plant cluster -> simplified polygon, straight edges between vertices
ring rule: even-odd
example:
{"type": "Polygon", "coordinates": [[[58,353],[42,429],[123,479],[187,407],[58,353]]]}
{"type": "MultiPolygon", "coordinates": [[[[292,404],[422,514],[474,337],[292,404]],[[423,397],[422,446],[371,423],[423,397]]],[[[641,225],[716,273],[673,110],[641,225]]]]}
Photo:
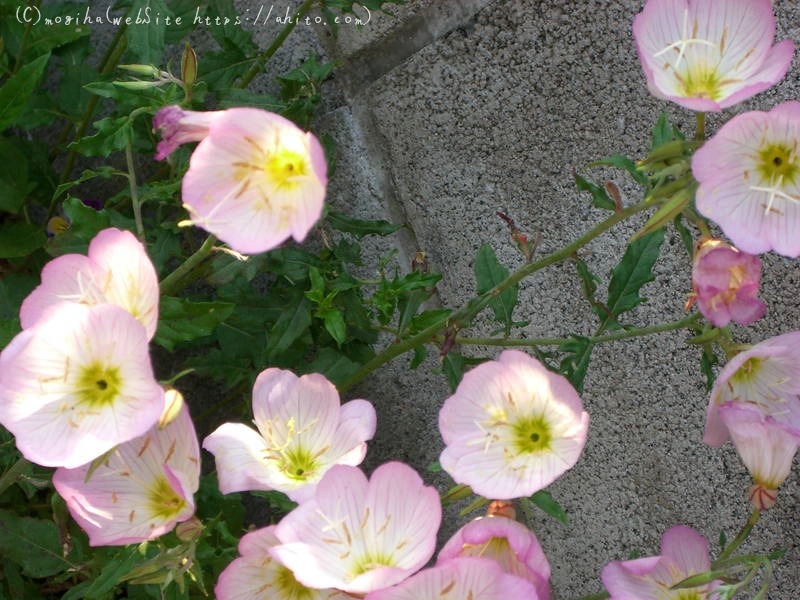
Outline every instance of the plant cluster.
{"type": "MultiPolygon", "coordinates": [[[[789,40],[773,45],[775,23],[770,0],[648,0],[632,27],[651,93],[697,112],[697,131],[689,140],[662,116],[656,124],[649,156],[637,162],[618,154],[594,164],[620,168],[643,188],[644,200],[626,207],[613,183],[600,186],[576,174],[576,183],[608,217],[572,243],[540,258],[535,243],[502,213],[526,264],[511,274],[485,244],[474,260],[478,295],[459,309],[426,307],[439,279],[420,252],[408,270],[388,255],[365,267],[359,242],[365,235],[391,236],[400,225],[342,214],[325,207],[328,179],[335,176],[334,141],[307,132],[332,67],[312,57],[280,78],[280,98],[246,90],[301,19],[317,9],[327,17],[355,10],[351,0],[304,0],[269,48],[260,50],[230,3],[135,0],[114,7],[126,15],[99,66],[86,63],[94,51],[86,26],[63,19],[89,6],[54,3],[35,10],[54,23],[46,29],[14,16],[14,4],[1,0],[4,84],[0,88],[0,291],[0,598],[217,598],[406,600],[423,598],[550,600],[550,564],[535,534],[516,518],[516,507],[536,507],[566,523],[566,514],[545,488],[578,462],[591,428],[580,397],[595,344],[685,328],[699,348],[710,391],[704,442],[715,447],[731,440],[754,482],[744,495],[754,510],[738,535],[712,561],[708,541],[692,528],[678,524],[663,534],[660,554],[607,563],[600,575],[606,590],[583,600],[728,600],[753,587],[756,598],[767,598],[773,562],[783,553],[736,555],[763,512],[774,506],[800,443],[800,332],[789,332],[748,347],[735,341],[728,324],[749,325],[766,314],[758,295],[761,251],[800,256],[800,101],[735,116],[706,141],[704,114],[723,110],[771,86],[786,74],[795,48],[789,40]],[[418,368],[430,350],[437,353],[454,393],[442,402],[438,422],[445,449],[431,470],[444,470],[455,484],[441,495],[409,466],[392,460],[365,476],[360,467],[380,416],[367,399],[340,400],[352,386],[392,359],[410,352],[410,369],[418,368]],[[527,325],[513,320],[520,280],[559,261],[571,261],[598,322],[595,335],[533,340],[511,334],[527,325]],[[693,265],[688,316],[675,322],[632,328],[623,315],[641,303],[668,226],[679,232],[693,265]],[[652,213],[612,271],[606,294],[578,250],[616,225],[645,210],[652,213]],[[463,525],[434,557],[443,503],[472,498],[462,515],[486,506],[486,514],[463,525]],[[215,383],[227,396],[204,412],[180,392],[188,378],[215,383]],[[489,339],[461,335],[486,308],[501,327],[489,339]],[[199,55],[186,39],[200,22],[220,48],[199,55]],[[457,349],[469,344],[511,347],[492,360],[469,359],[457,349]],[[88,181],[123,181],[118,191],[101,201],[84,195],[88,181]],[[215,421],[200,443],[190,411],[198,423],[223,411],[254,424],[215,421]],[[245,526],[244,497],[267,514],[259,528],[245,526]],[[163,58],[173,44],[181,48],[180,73],[173,74],[163,58]],[[64,122],[54,145],[35,140],[39,130],[64,122]],[[152,20],[138,28],[136,18],[145,9],[169,19],[152,20]],[[154,369],[155,358],[167,356],[170,372],[154,369]],[[711,235],[710,218],[732,243],[711,235]]],[[[384,11],[383,0],[363,0],[361,7],[384,11]]]]}

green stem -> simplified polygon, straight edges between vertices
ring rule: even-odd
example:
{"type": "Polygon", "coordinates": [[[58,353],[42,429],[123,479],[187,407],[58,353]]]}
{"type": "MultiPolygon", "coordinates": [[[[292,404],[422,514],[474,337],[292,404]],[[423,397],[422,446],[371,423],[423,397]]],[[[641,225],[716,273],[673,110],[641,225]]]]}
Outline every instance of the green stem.
{"type": "Polygon", "coordinates": [[[145,242],[145,235],[141,212],[141,206],[138,195],[138,191],[132,149],[132,141],[129,139],[126,145],[126,149],[125,153],[128,172],[128,176],[130,187],[131,199],[137,233],[140,241],[145,242]]]}
{"type": "Polygon", "coordinates": [[[414,336],[391,345],[364,365],[338,386],[341,394],[353,385],[387,362],[413,348],[429,341],[440,331],[452,325],[459,329],[485,308],[491,300],[526,277],[537,271],[570,257],[582,247],[617,224],[633,215],[658,205],[651,202],[641,202],[615,214],[599,224],[569,245],[537,261],[523,266],[493,288],[469,302],[456,312],[439,320],[414,336]]]}
{"type": "Polygon", "coordinates": [[[295,14],[295,18],[290,20],[284,27],[269,47],[261,54],[256,58],[255,62],[251,68],[242,78],[242,79],[236,87],[243,89],[260,73],[266,63],[275,53],[295,27],[298,21],[309,12],[316,0],[305,0],[300,6],[295,14]]]}
{"type": "Polygon", "coordinates": [[[21,457],[0,477],[0,496],[4,493],[6,489],[15,483],[20,475],[31,463],[23,457],[21,457]]]}
{"type": "Polygon", "coordinates": [[[696,127],[695,140],[702,143],[705,139],[705,112],[696,112],[696,127]]]}
{"type": "MultiPolygon", "coordinates": [[[[602,336],[590,337],[589,340],[592,344],[615,341],[619,340],[675,330],[690,326],[698,320],[700,314],[696,313],[677,321],[639,328],[633,328],[620,333],[602,336]]],[[[570,340],[563,338],[541,338],[519,339],[455,337],[455,343],[459,344],[516,347],[523,347],[545,345],[560,345],[570,340]]]]}
{"type": "Polygon", "coordinates": [[[731,556],[747,538],[755,525],[758,521],[760,516],[760,510],[756,508],[753,511],[748,520],[734,540],[722,551],[718,559],[713,563],[715,565],[731,556]]]}
{"type": "Polygon", "coordinates": [[[197,251],[189,257],[171,273],[160,282],[160,291],[162,296],[171,295],[182,289],[184,279],[199,265],[210,255],[214,244],[217,240],[216,236],[210,235],[208,237],[197,251]]]}

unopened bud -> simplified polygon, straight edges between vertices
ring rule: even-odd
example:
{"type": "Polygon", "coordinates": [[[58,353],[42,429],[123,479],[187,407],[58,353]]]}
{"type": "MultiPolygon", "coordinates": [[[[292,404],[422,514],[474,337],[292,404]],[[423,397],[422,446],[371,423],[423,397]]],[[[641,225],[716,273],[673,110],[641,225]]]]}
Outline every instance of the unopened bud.
{"type": "Polygon", "coordinates": [[[455,502],[469,497],[474,493],[470,487],[463,484],[460,484],[453,487],[441,496],[442,503],[446,503],[455,502]]]}
{"type": "Polygon", "coordinates": [[[165,407],[159,419],[158,424],[159,429],[163,429],[177,417],[181,410],[184,402],[181,393],[174,389],[169,389],[165,391],[165,407]]]}
{"type": "Polygon", "coordinates": [[[181,59],[181,78],[183,81],[186,90],[190,89],[197,77],[198,65],[198,57],[187,40],[181,59]]]}
{"type": "Polygon", "coordinates": [[[133,64],[127,65],[119,65],[119,68],[133,73],[139,75],[150,77],[154,79],[159,79],[160,77],[161,71],[153,65],[133,64]]]}
{"type": "Polygon", "coordinates": [[[136,90],[141,90],[153,88],[158,87],[164,83],[161,81],[116,81],[112,83],[117,86],[125,89],[136,90]]]}
{"type": "Polygon", "coordinates": [[[181,541],[188,542],[197,540],[202,534],[204,527],[201,521],[197,517],[193,516],[189,520],[179,523],[176,527],[175,531],[177,536],[181,541]]]}

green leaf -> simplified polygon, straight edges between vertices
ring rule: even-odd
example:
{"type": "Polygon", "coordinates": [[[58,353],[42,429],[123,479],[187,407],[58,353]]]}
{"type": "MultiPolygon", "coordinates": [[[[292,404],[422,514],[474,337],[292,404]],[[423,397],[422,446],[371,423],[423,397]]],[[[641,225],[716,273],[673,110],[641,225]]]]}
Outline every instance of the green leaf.
{"type": "Polygon", "coordinates": [[[444,358],[442,362],[442,369],[447,378],[448,383],[452,391],[455,391],[463,376],[466,364],[465,357],[455,352],[450,351],[444,358]]]}
{"type": "Polygon", "coordinates": [[[53,19],[58,16],[62,17],[62,23],[51,22],[42,26],[35,26],[30,29],[26,49],[26,56],[33,55],[40,55],[90,35],[91,27],[83,23],[89,3],[82,3],[60,2],[41,7],[42,19],[53,19]],[[64,16],[73,16],[73,20],[66,24],[64,16]],[[80,18],[76,18],[79,14],[80,18]]]}
{"type": "Polygon", "coordinates": [[[113,152],[124,149],[132,135],[132,119],[130,114],[115,118],[111,117],[102,119],[93,123],[98,133],[78,140],[67,147],[87,156],[107,156],[113,152]]]}
{"type": "Polygon", "coordinates": [[[258,48],[252,39],[252,34],[243,28],[240,13],[232,0],[209,0],[207,4],[207,14],[210,19],[209,25],[204,25],[220,46],[225,50],[234,49],[247,54],[255,52],[258,48]],[[219,24],[216,23],[219,16],[219,24]]]}
{"type": "Polygon", "coordinates": [[[70,229],[57,235],[49,241],[46,249],[51,255],[56,256],[68,253],[85,253],[91,240],[95,237],[98,232],[111,226],[110,214],[105,209],[98,211],[82,203],[78,198],[68,197],[63,204],[63,212],[71,224],[70,229]]]}
{"type": "Polygon", "coordinates": [[[324,325],[327,331],[340,347],[346,341],[346,326],[342,312],[337,309],[326,309],[321,311],[317,311],[316,316],[323,319],[324,325]]]}
{"type": "Polygon", "coordinates": [[[269,357],[274,358],[286,350],[302,335],[307,331],[311,324],[311,318],[312,304],[299,289],[290,302],[287,302],[287,310],[283,312],[269,333],[269,357]]]}
{"type": "Polygon", "coordinates": [[[25,297],[39,284],[39,277],[24,273],[11,273],[3,276],[0,280],[0,319],[4,319],[8,320],[15,319],[18,315],[20,306],[25,297]]]}
{"type": "Polygon", "coordinates": [[[55,199],[59,198],[62,194],[71,188],[84,182],[98,177],[105,178],[109,178],[116,174],[121,173],[109,166],[101,166],[94,170],[85,169],[77,179],[59,185],[54,192],[53,197],[55,199]]]}
{"type": "Polygon", "coordinates": [[[307,373],[321,373],[333,383],[337,385],[343,382],[360,368],[359,364],[349,359],[347,356],[333,348],[327,347],[321,349],[314,360],[301,368],[301,370],[307,373]]]}
{"type": "MultiPolygon", "coordinates": [[[[484,294],[508,278],[509,274],[508,270],[499,263],[493,250],[490,245],[483,245],[478,251],[475,263],[475,271],[478,293],[484,294]]],[[[493,310],[496,320],[504,325],[506,336],[510,331],[513,325],[513,311],[517,303],[519,286],[515,284],[490,300],[489,305],[493,310]]]]}
{"type": "Polygon", "coordinates": [[[701,371],[706,377],[706,390],[709,391],[713,388],[714,383],[716,379],[716,373],[713,367],[718,364],[719,360],[713,350],[707,347],[704,350],[701,356],[701,371]]]}
{"type": "Polygon", "coordinates": [[[124,548],[108,559],[97,577],[95,577],[91,580],[91,584],[85,591],[84,597],[90,600],[102,600],[108,597],[110,592],[121,582],[122,577],[126,575],[142,558],[138,551],[137,546],[133,545],[124,548]]]}
{"type": "Polygon", "coordinates": [[[53,576],[75,566],[62,556],[57,525],[52,521],[48,521],[31,518],[23,518],[9,511],[0,510],[0,554],[20,565],[24,574],[30,577],[41,578],[53,576]]]}
{"type": "MultiPolygon", "coordinates": [[[[655,279],[652,269],[659,256],[665,233],[663,228],[641,237],[628,245],[622,259],[613,270],[608,289],[609,293],[607,305],[613,317],[617,317],[624,312],[630,310],[645,300],[638,295],[642,286],[655,279]]],[[[610,321],[610,316],[606,321],[610,321]]]]}
{"type": "Polygon", "coordinates": [[[29,167],[27,157],[20,152],[19,143],[14,141],[10,138],[0,138],[0,211],[4,211],[17,214],[23,206],[30,192],[37,186],[33,183],[29,183],[29,167]]]}
{"type": "Polygon", "coordinates": [[[127,50],[131,62],[158,66],[161,62],[165,44],[166,16],[173,17],[172,13],[163,0],[133,0],[131,8],[128,14],[132,20],[127,32],[128,43],[127,50]]]}
{"type": "Polygon", "coordinates": [[[44,245],[47,239],[43,230],[38,226],[23,222],[14,222],[8,221],[0,224],[0,259],[5,258],[13,258],[26,256],[44,245]]]}
{"type": "Polygon", "coordinates": [[[672,126],[669,122],[667,113],[661,112],[652,132],[652,149],[655,149],[665,143],[675,140],[683,140],[684,136],[677,128],[672,126]]]}
{"type": "Polygon", "coordinates": [[[12,319],[0,319],[0,349],[4,348],[21,330],[20,322],[18,318],[14,318],[12,319]]]}
{"type": "Polygon", "coordinates": [[[645,187],[648,187],[648,180],[646,175],[638,169],[635,162],[629,158],[620,154],[615,154],[607,158],[597,161],[591,163],[587,166],[591,167],[596,166],[612,166],[628,172],[636,182],[645,187]]]}
{"type": "Polygon", "coordinates": [[[598,208],[610,210],[614,211],[616,208],[615,202],[611,199],[605,189],[590,182],[576,173],[574,176],[577,188],[581,191],[588,191],[592,196],[592,205],[598,208]]]}
{"type": "Polygon", "coordinates": [[[381,236],[386,236],[400,229],[403,225],[396,225],[384,220],[362,220],[349,217],[337,212],[332,211],[328,211],[327,220],[334,229],[351,234],[360,239],[367,235],[373,234],[381,236]]]}
{"type": "Polygon", "coordinates": [[[548,515],[556,519],[565,525],[568,525],[568,518],[566,513],[564,510],[548,491],[544,490],[540,490],[530,497],[531,502],[548,515]]]}
{"type": "Polygon", "coordinates": [[[0,89],[0,132],[13,124],[18,117],[23,113],[28,102],[45,70],[51,54],[46,53],[20,68],[18,72],[11,76],[0,89]]]}
{"type": "Polygon", "coordinates": [[[168,350],[173,351],[178,343],[189,341],[212,334],[215,328],[222,322],[229,317],[235,308],[235,304],[226,302],[194,302],[183,298],[163,297],[160,303],[158,328],[154,341],[168,350]]]}
{"type": "Polygon", "coordinates": [[[571,339],[563,343],[559,347],[559,351],[563,352],[567,354],[561,361],[559,367],[559,371],[566,377],[579,393],[583,393],[583,385],[592,351],[593,345],[589,338],[581,336],[573,335],[571,339]]]}
{"type": "Polygon", "coordinates": [[[634,241],[649,233],[659,229],[663,229],[667,223],[677,218],[690,203],[693,197],[693,190],[685,188],[678,192],[661,206],[658,211],[651,216],[642,228],[633,235],[630,239],[634,241]]]}
{"type": "Polygon", "coordinates": [[[426,346],[423,344],[418,346],[414,347],[413,352],[413,357],[409,368],[413,370],[417,368],[426,359],[427,355],[427,351],[426,346]]]}

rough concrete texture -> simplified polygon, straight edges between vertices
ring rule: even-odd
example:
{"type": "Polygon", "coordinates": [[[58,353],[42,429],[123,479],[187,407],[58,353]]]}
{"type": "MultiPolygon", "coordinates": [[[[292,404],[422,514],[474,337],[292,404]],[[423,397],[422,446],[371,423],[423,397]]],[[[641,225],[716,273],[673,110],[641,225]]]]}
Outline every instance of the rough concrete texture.
{"type": "MultiPolygon", "coordinates": [[[[634,49],[630,23],[643,4],[633,0],[599,0],[532,3],[528,0],[497,0],[493,2],[413,0],[393,19],[373,13],[373,21],[360,31],[345,31],[338,40],[322,39],[330,55],[345,63],[331,84],[333,97],[347,99],[328,104],[317,128],[334,133],[341,145],[328,200],[337,210],[408,223],[409,229],[400,239],[374,243],[369,252],[379,255],[396,242],[404,266],[415,250],[427,251],[433,268],[445,275],[438,289],[442,305],[460,307],[475,293],[473,257],[480,244],[491,243],[502,263],[512,269],[523,263],[496,211],[506,211],[524,232],[542,232],[540,256],[564,246],[606,216],[573,186],[571,171],[616,151],[639,159],[649,145],[649,131],[661,110],[689,132],[695,124],[692,114],[648,95],[634,49]]],[[[707,398],[697,349],[685,346],[682,332],[596,346],[582,399],[591,416],[589,440],[580,463],[549,488],[571,517],[568,527],[536,513],[531,521],[552,563],[554,600],[568,599],[602,590],[599,573],[607,561],[657,553],[661,533],[675,524],[691,524],[710,539],[713,553],[721,529],[731,538],[745,521],[749,510],[744,495],[750,479],[732,448],[712,449],[701,442],[707,398]]],[[[422,471],[443,449],[436,425],[437,410],[450,393],[434,359],[410,373],[408,355],[395,360],[347,395],[370,398],[379,410],[379,427],[365,466],[370,470],[385,460],[402,459],[422,471]]],[[[513,334],[517,337],[562,336],[572,332],[591,334],[597,325],[588,306],[580,300],[573,266],[565,263],[536,274],[522,284],[516,318],[531,323],[513,334]]],[[[786,547],[788,552],[778,565],[769,599],[788,600],[800,597],[800,556],[798,465],[780,492],[778,505],[765,514],[744,549],[754,552],[786,547]]],[[[669,233],[656,269],[657,279],[643,290],[649,301],[628,314],[624,322],[642,326],[680,318],[690,285],[687,255],[674,232],[669,233]]],[[[764,257],[763,297],[769,306],[768,316],[749,329],[735,329],[736,339],[755,341],[799,328],[800,318],[795,291],[800,275],[797,261],[771,255],[764,257]]],[[[603,282],[644,217],[606,233],[580,253],[603,282]]],[[[708,118],[711,131],[737,111],[764,109],[798,96],[798,60],[783,83],[722,115],[708,118]]],[[[800,39],[800,8],[793,2],[775,2],[779,38],[800,39]]],[[[620,186],[627,204],[638,201],[637,190],[623,173],[593,169],[594,180],[612,179],[620,186]]],[[[463,523],[450,513],[442,531],[445,538],[463,523]]],[[[495,356],[499,349],[460,348],[466,354],[495,356]]],[[[493,326],[485,317],[471,334],[486,333],[493,326]]],[[[424,475],[441,488],[446,480],[424,475]]]]}

